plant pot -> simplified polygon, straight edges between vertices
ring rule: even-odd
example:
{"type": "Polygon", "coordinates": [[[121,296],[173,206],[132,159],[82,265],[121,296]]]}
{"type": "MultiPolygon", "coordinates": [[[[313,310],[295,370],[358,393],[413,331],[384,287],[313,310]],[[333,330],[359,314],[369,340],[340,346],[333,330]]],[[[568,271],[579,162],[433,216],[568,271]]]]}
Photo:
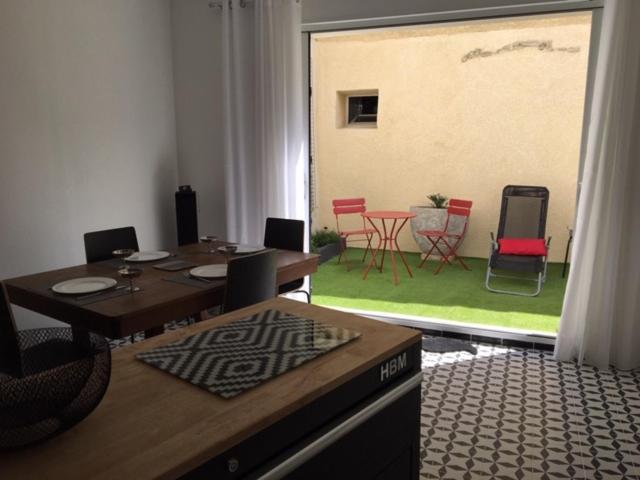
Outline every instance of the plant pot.
{"type": "Polygon", "coordinates": [[[331,243],[318,248],[316,252],[320,255],[319,262],[320,265],[330,260],[340,254],[344,250],[345,246],[344,238],[339,242],[331,243]]]}

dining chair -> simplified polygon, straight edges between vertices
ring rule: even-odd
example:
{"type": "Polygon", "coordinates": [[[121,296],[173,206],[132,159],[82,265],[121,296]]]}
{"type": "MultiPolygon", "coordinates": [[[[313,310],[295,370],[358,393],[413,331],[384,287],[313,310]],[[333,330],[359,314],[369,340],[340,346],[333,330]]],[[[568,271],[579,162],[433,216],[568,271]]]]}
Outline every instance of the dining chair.
{"type": "MultiPolygon", "coordinates": [[[[338,260],[339,264],[344,256],[346,260],[346,250],[347,242],[367,242],[362,261],[364,262],[368,252],[373,254],[371,242],[376,231],[375,229],[367,226],[364,218],[360,215],[366,212],[366,202],[365,198],[349,198],[345,199],[336,199],[332,200],[333,212],[335,216],[338,233],[344,240],[345,249],[341,251],[338,260]],[[360,217],[357,222],[362,221],[362,228],[343,229],[340,225],[340,217],[354,216],[353,215],[360,217]]],[[[347,259],[347,268],[349,271],[350,265],[347,259]]]]}
{"type": "MultiPolygon", "coordinates": [[[[264,247],[271,248],[303,252],[304,248],[304,230],[305,226],[304,221],[300,220],[277,218],[270,217],[266,219],[264,242],[264,247]]],[[[310,292],[300,288],[304,285],[304,278],[299,278],[278,287],[278,294],[291,293],[304,293],[308,303],[311,303],[310,292]]]]}
{"type": "Polygon", "coordinates": [[[276,282],[277,262],[277,250],[271,249],[254,254],[239,256],[230,260],[228,264],[227,279],[223,308],[223,313],[225,313],[258,303],[276,296],[277,286],[276,282]]]}
{"type": "Polygon", "coordinates": [[[90,232],[84,234],[85,255],[87,263],[92,263],[113,258],[112,251],[119,249],[128,249],[139,250],[135,228],[133,226],[125,227],[98,231],[90,232]]]}

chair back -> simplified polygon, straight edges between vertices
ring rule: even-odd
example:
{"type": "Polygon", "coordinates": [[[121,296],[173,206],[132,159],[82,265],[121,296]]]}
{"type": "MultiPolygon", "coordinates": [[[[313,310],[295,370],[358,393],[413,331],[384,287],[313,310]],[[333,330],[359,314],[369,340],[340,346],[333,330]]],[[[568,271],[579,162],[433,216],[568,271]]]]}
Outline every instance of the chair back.
{"type": "MultiPolygon", "coordinates": [[[[336,199],[332,200],[333,212],[336,218],[336,224],[338,232],[341,232],[339,221],[339,217],[343,215],[360,214],[366,212],[366,203],[365,198],[360,197],[358,198],[336,199]]],[[[364,227],[364,216],[362,220],[364,227]]]]}
{"type": "Polygon", "coordinates": [[[447,210],[447,215],[444,230],[445,232],[449,232],[451,220],[455,217],[462,217],[461,225],[457,221],[455,226],[456,232],[454,233],[464,236],[466,232],[471,209],[473,202],[468,200],[456,199],[451,198],[449,202],[447,210]]]}
{"type": "Polygon", "coordinates": [[[305,226],[304,221],[300,220],[277,218],[270,217],[266,219],[264,242],[264,246],[268,248],[272,248],[302,252],[304,248],[304,230],[305,226]]]}
{"type": "Polygon", "coordinates": [[[549,192],[546,187],[534,186],[520,186],[508,185],[503,190],[499,224],[496,238],[535,238],[544,239],[545,235],[547,214],[549,198],[549,192]]]}
{"type": "Polygon", "coordinates": [[[258,303],[276,297],[276,272],[277,252],[273,250],[268,250],[256,254],[241,256],[232,259],[228,264],[226,289],[223,309],[225,313],[258,303]]]}
{"type": "Polygon", "coordinates": [[[85,233],[84,236],[85,253],[87,263],[92,263],[112,258],[112,251],[119,249],[128,249],[139,250],[135,228],[131,226],[125,227],[85,233]]]}
{"type": "Polygon", "coordinates": [[[0,373],[7,374],[16,377],[22,377],[22,372],[21,349],[17,330],[6,290],[4,285],[0,282],[0,373]]]}

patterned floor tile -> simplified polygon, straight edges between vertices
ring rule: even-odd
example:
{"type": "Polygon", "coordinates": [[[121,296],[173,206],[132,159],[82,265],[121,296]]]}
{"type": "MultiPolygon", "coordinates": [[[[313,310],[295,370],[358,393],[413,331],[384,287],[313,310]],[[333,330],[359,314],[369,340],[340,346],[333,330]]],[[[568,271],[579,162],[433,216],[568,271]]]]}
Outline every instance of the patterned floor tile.
{"type": "Polygon", "coordinates": [[[553,360],[552,352],[509,348],[498,345],[475,344],[479,353],[456,352],[440,354],[423,352],[422,465],[422,479],[559,479],[639,479],[640,445],[640,372],[601,371],[591,367],[579,367],[571,363],[558,363],[553,360]]]}

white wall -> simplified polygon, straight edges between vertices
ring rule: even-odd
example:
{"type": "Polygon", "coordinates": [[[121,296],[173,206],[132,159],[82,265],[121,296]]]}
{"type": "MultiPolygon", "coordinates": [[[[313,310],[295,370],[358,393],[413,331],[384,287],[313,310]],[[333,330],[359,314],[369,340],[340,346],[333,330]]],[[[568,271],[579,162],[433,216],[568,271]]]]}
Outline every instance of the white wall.
{"type": "Polygon", "coordinates": [[[221,15],[219,11],[208,7],[205,0],[174,0],[171,4],[177,137],[179,176],[180,184],[190,184],[197,192],[199,230],[201,234],[214,234],[225,236],[226,227],[222,128],[223,124],[221,64],[222,60],[221,41],[221,15]]]}
{"type": "MultiPolygon", "coordinates": [[[[175,219],[173,196],[177,183],[176,149],[169,0],[2,0],[0,7],[0,217],[2,224],[0,239],[0,279],[84,262],[83,232],[125,225],[135,225],[142,248],[151,249],[175,244],[175,219]]],[[[30,325],[40,316],[16,308],[18,322],[22,327],[30,325]]]]}

